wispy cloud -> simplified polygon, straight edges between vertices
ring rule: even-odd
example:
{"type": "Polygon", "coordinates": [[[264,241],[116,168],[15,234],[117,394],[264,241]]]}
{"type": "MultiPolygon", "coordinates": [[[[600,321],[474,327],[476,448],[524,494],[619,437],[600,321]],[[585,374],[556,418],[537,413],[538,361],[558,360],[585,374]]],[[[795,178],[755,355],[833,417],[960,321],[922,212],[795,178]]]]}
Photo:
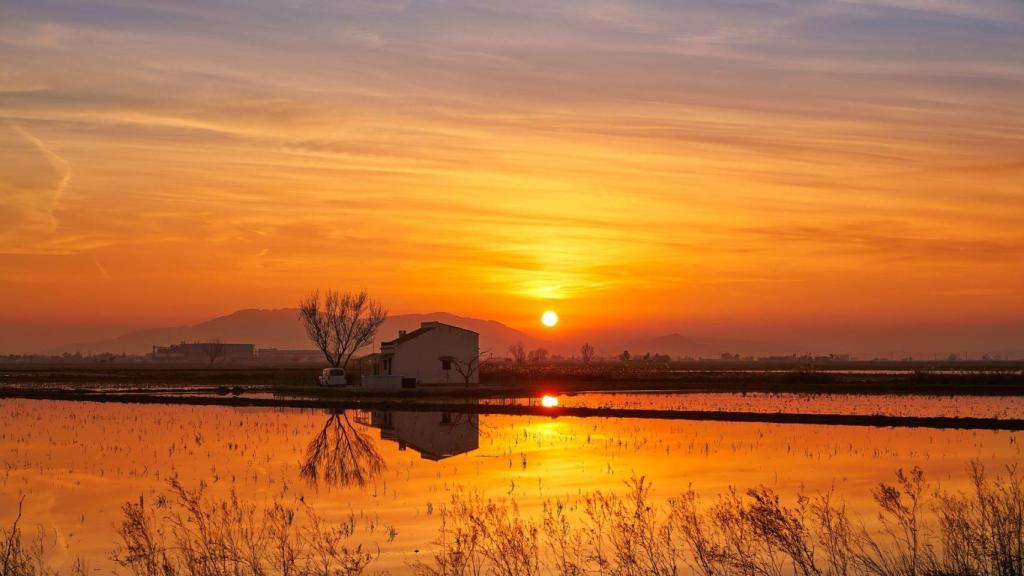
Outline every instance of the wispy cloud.
{"type": "Polygon", "coordinates": [[[57,229],[58,223],[56,214],[63,196],[71,180],[72,172],[71,166],[65,159],[39,139],[22,128],[17,123],[12,123],[13,129],[31,143],[45,158],[50,165],[56,172],[58,176],[49,205],[49,217],[53,230],[57,229]]]}
{"type": "Polygon", "coordinates": [[[0,9],[0,112],[18,141],[0,149],[5,174],[19,172],[0,184],[0,255],[19,280],[6,296],[32,309],[62,276],[43,265],[59,254],[65,267],[106,284],[80,289],[102,301],[114,279],[157,290],[168,273],[208,295],[222,290],[286,305],[295,285],[342,280],[370,286],[410,304],[409,285],[443,304],[471,291],[465,307],[527,307],[535,299],[558,297],[596,313],[655,314],[684,297],[700,299],[709,310],[737,310],[765,298],[867,301],[890,288],[883,278],[865,287],[861,271],[867,261],[905,263],[901,289],[924,296],[898,313],[923,313],[935,271],[957,269],[953,291],[991,282],[994,306],[1015,306],[1007,295],[1022,282],[1004,269],[1020,259],[1024,123],[1017,111],[1024,96],[1024,15],[1017,1],[945,2],[906,0],[727,3],[695,0],[679,3],[572,0],[565,2],[250,2],[244,11],[227,2],[87,1],[8,4],[0,9]]]}

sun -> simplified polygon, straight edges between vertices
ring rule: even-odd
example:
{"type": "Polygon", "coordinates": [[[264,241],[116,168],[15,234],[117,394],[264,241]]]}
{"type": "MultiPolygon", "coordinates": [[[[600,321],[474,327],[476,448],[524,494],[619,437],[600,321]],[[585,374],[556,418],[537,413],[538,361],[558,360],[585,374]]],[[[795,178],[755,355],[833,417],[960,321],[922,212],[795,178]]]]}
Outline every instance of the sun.
{"type": "Polygon", "coordinates": [[[544,312],[541,318],[542,324],[547,327],[552,327],[556,325],[559,320],[558,316],[556,312],[552,310],[549,310],[544,312]]]}

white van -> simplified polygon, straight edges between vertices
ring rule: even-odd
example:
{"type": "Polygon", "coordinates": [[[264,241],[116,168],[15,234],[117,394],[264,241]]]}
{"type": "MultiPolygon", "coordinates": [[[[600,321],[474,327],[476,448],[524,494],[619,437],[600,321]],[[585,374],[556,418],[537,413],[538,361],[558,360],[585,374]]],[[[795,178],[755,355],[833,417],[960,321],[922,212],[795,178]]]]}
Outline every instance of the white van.
{"type": "Polygon", "coordinates": [[[341,368],[332,367],[323,369],[322,373],[319,378],[319,386],[345,386],[347,382],[345,370],[341,368]]]}

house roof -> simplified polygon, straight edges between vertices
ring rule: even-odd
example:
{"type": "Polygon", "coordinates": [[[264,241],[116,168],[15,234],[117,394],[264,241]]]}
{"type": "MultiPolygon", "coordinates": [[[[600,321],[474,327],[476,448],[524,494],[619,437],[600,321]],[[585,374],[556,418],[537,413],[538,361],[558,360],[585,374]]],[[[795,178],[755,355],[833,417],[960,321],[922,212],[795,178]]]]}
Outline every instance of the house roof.
{"type": "Polygon", "coordinates": [[[452,328],[471,333],[478,334],[477,332],[460,327],[439,322],[423,322],[420,327],[412,331],[406,333],[391,341],[385,341],[380,344],[385,345],[397,345],[412,339],[439,327],[445,327],[452,328]]]}
{"type": "Polygon", "coordinates": [[[433,329],[434,325],[430,327],[421,327],[415,330],[406,333],[391,341],[386,342],[382,342],[382,344],[393,344],[397,345],[412,339],[433,329]]]}

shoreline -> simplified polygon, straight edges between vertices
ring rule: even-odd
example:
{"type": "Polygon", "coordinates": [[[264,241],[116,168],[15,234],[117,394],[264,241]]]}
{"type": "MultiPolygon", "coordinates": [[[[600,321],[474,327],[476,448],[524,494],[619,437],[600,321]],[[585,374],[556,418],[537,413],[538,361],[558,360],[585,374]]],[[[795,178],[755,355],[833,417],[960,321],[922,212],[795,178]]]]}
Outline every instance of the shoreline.
{"type": "Polygon", "coordinates": [[[0,388],[0,398],[104,403],[242,407],[264,407],[339,411],[348,409],[405,412],[445,412],[549,417],[653,419],[750,423],[856,426],[882,428],[916,428],[1009,431],[1024,431],[1024,419],[1010,419],[967,417],[934,417],[765,412],[572,407],[548,407],[533,405],[499,404],[481,404],[464,397],[460,403],[457,398],[437,396],[438,401],[424,401],[420,399],[399,400],[378,396],[322,398],[294,396],[254,397],[239,394],[199,395],[184,393],[132,391],[128,392],[58,389],[0,388]]]}
{"type": "Polygon", "coordinates": [[[674,367],[570,366],[560,365],[515,369],[506,368],[483,370],[480,384],[426,384],[413,389],[389,391],[368,391],[356,386],[326,390],[315,385],[321,366],[258,366],[236,365],[209,366],[125,365],[0,365],[0,396],[4,390],[37,389],[75,389],[155,391],[162,388],[170,391],[194,389],[211,390],[221,389],[281,393],[294,393],[327,398],[359,398],[369,396],[413,398],[437,397],[484,398],[539,395],[544,393],[637,392],[695,393],[699,392],[827,394],[978,396],[1024,396],[1024,373],[1015,365],[998,365],[983,369],[953,371],[946,369],[893,372],[896,368],[866,367],[857,372],[842,368],[833,369],[767,368],[759,370],[731,367],[684,370],[674,367]]]}

